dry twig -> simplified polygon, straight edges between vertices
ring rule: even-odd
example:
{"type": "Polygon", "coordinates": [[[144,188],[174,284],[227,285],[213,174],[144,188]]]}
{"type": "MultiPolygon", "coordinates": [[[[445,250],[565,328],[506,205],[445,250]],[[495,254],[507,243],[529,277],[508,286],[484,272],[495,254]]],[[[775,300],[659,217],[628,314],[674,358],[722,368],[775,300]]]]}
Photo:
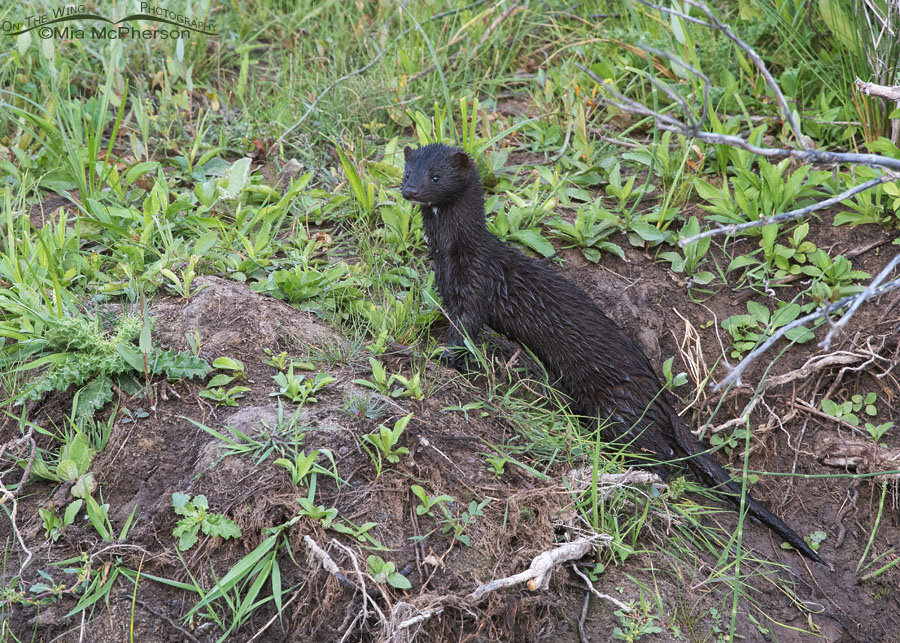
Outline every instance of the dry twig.
{"type": "Polygon", "coordinates": [[[541,553],[533,559],[529,569],[518,574],[504,578],[496,579],[480,586],[466,597],[472,601],[479,601],[486,595],[497,590],[523,583],[527,583],[527,587],[532,591],[548,589],[552,569],[567,561],[579,559],[591,552],[600,538],[596,536],[581,538],[575,541],[563,544],[555,549],[541,553]]]}

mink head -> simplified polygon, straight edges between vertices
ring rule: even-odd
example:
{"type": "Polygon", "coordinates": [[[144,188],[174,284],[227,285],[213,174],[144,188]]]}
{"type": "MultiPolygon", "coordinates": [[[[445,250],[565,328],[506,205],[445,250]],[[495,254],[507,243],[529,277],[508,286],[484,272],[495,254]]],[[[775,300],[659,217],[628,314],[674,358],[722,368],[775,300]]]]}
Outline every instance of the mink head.
{"type": "Polygon", "coordinates": [[[442,206],[457,200],[474,184],[480,182],[472,160],[461,148],[434,143],[415,149],[404,147],[405,169],[401,191],[402,196],[412,203],[428,206],[442,206]]]}

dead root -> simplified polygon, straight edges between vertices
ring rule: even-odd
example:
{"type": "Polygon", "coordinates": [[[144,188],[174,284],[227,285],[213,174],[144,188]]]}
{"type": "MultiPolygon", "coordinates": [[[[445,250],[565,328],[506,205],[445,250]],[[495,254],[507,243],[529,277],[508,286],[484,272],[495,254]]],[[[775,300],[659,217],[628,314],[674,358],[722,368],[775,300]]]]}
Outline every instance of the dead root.
{"type": "MultiPolygon", "coordinates": [[[[369,603],[382,628],[379,641],[411,641],[424,623],[433,617],[443,614],[445,607],[455,607],[468,611],[492,592],[524,583],[530,591],[547,591],[553,570],[570,561],[578,560],[594,551],[599,544],[607,545],[613,538],[606,535],[586,536],[537,555],[532,561],[528,569],[512,576],[496,579],[481,585],[469,594],[420,597],[427,600],[427,606],[418,607],[410,602],[398,602],[392,606],[388,616],[378,608],[365,588],[364,575],[360,570],[351,551],[332,539],[332,544],[351,556],[358,580],[354,582],[343,573],[330,555],[309,536],[305,535],[302,540],[309,550],[310,558],[318,561],[325,570],[343,584],[363,593],[363,605],[369,603]]],[[[628,606],[612,598],[597,592],[591,587],[595,595],[613,602],[620,609],[629,610],[628,606]]],[[[348,627],[347,634],[363,624],[357,619],[348,627]]],[[[577,569],[578,576],[588,580],[577,569]]]]}
{"type": "Polygon", "coordinates": [[[820,454],[820,460],[823,464],[844,469],[855,469],[857,473],[893,472],[874,476],[875,481],[884,482],[900,480],[900,473],[893,473],[900,471],[900,449],[880,447],[871,440],[857,440],[844,438],[837,436],[828,436],[820,441],[815,451],[820,454]]]}

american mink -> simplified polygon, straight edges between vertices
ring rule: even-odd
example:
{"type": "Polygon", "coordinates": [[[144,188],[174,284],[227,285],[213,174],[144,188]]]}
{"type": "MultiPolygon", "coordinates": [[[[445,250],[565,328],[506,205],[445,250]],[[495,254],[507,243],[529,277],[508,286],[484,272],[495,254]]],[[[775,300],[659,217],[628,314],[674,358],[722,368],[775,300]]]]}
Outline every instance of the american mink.
{"type": "MultiPolygon", "coordinates": [[[[675,411],[671,395],[663,387],[641,348],[601,311],[587,295],[549,267],[521,253],[492,234],[485,225],[483,186],[473,161],[462,149],[431,143],[418,149],[404,148],[405,166],[401,193],[406,200],[420,206],[436,283],[451,324],[449,346],[463,346],[463,330],[473,337],[486,325],[531,349],[572,400],[573,411],[583,416],[600,419],[604,439],[627,444],[630,450],[651,452],[664,463],[686,455],[689,466],[707,485],[724,487],[733,502],[739,506],[741,489],[709,454],[675,411]]],[[[824,565],[824,561],[785,523],[748,495],[745,502],[749,512],[807,557],[824,565]]],[[[672,467],[662,463],[658,468],[664,476],[672,473],[672,467]]]]}

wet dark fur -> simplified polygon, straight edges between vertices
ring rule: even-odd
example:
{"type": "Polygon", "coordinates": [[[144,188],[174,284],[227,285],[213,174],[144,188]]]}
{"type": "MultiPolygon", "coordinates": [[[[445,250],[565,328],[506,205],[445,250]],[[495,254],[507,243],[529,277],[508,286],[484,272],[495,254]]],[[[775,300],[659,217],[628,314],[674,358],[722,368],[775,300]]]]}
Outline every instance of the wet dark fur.
{"type": "MultiPolygon", "coordinates": [[[[663,462],[692,455],[686,462],[706,484],[727,489],[732,500],[739,505],[741,489],[704,449],[675,411],[670,394],[664,390],[643,350],[601,311],[591,298],[550,268],[522,254],[490,233],[485,224],[483,189],[474,162],[459,149],[434,143],[414,150],[405,148],[406,167],[402,187],[403,198],[420,205],[437,287],[451,324],[450,346],[462,346],[462,328],[473,337],[486,325],[530,348],[573,401],[573,410],[581,415],[609,420],[603,432],[605,440],[625,440],[633,452],[650,451],[663,462]]],[[[746,500],[749,512],[812,560],[825,564],[793,530],[749,495],[746,500]]],[[[663,475],[671,474],[671,465],[660,465],[663,475]]]]}

